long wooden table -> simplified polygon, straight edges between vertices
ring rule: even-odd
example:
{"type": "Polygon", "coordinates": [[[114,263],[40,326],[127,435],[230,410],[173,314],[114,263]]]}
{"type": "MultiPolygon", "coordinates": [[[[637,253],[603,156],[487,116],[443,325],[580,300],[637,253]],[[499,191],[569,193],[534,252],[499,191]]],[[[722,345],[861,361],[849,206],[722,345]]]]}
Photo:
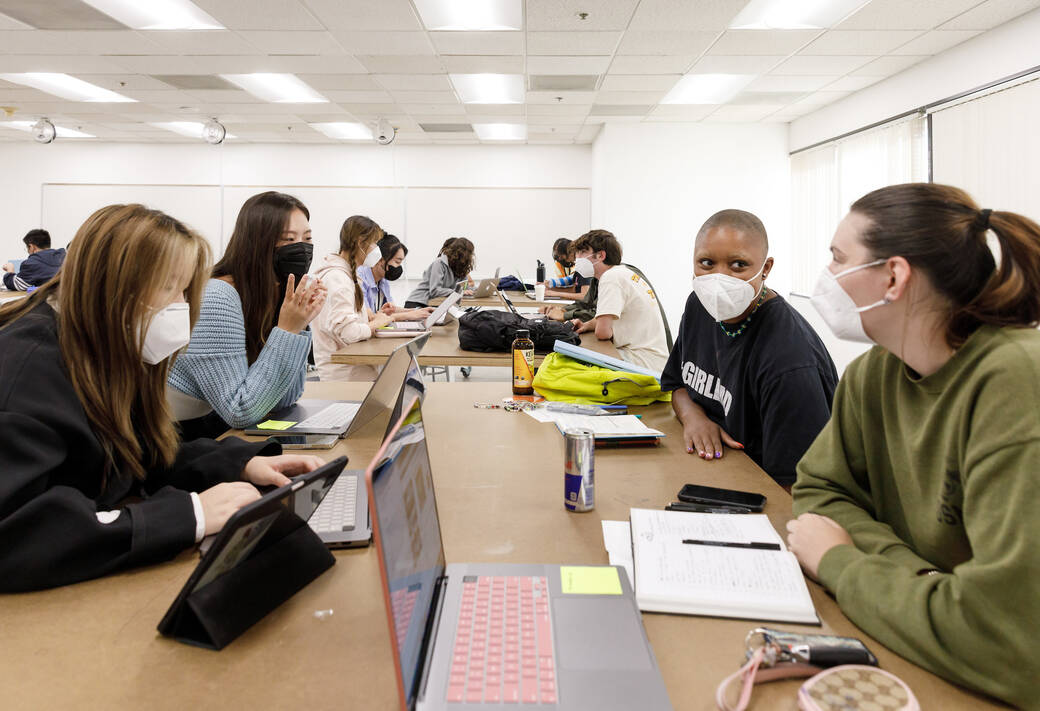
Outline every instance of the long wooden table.
{"type": "Polygon", "coordinates": [[[28,292],[20,291],[12,291],[4,288],[0,288],[0,303],[26,297],[28,292]]]}
{"type": "MultiPolygon", "coordinates": [[[[486,353],[462,350],[459,345],[458,334],[458,322],[453,322],[443,326],[436,326],[419,356],[419,365],[448,366],[487,366],[510,367],[512,363],[511,352],[486,353]]],[[[332,362],[354,365],[382,365],[391,351],[404,341],[400,338],[373,338],[349,345],[331,356],[332,362]]],[[[611,341],[599,341],[591,331],[581,335],[581,346],[612,357],[619,358],[619,353],[611,341]]],[[[544,354],[535,354],[535,366],[540,365],[544,358],[544,354]]]]}
{"type": "MultiPolygon", "coordinates": [[[[506,296],[510,298],[514,306],[518,308],[525,308],[549,306],[567,306],[574,300],[548,299],[539,300],[528,298],[524,292],[516,291],[506,291],[506,296]]],[[[463,297],[458,304],[464,308],[469,306],[496,307],[504,308],[504,304],[497,294],[487,297],[463,297]]],[[[436,306],[443,302],[444,297],[437,297],[429,300],[429,306],[436,306]]]]}
{"type": "MultiPolygon", "coordinates": [[[[397,709],[393,664],[375,549],[336,551],[337,564],[218,653],[158,637],[155,626],[199,560],[189,551],[170,562],[49,591],[0,596],[0,676],[4,709],[118,708],[181,711],[185,709],[397,709]]],[[[640,409],[647,424],[668,433],[658,448],[596,451],[596,510],[583,514],[566,513],[562,505],[563,440],[551,424],[539,424],[523,413],[473,409],[472,402],[493,400],[507,394],[507,383],[432,383],[424,409],[447,561],[607,564],[599,521],[626,518],[630,507],[661,507],[687,482],[759,491],[768,495],[767,514],[780,532],[791,515],[791,498],[744,455],[729,450],[721,461],[707,462],[684,453],[679,427],[666,404],[640,409]]],[[[742,661],[744,636],[757,622],[647,613],[642,616],[675,709],[712,711],[715,686],[742,661]]],[[[824,627],[777,626],[861,637],[878,657],[882,667],[903,678],[927,709],[955,711],[1005,707],[948,683],[896,656],[852,626],[821,587],[809,585],[824,627]]],[[[385,422],[379,422],[321,455],[328,459],[346,452],[351,468],[364,468],[376,450],[385,422]]],[[[795,711],[798,680],[757,686],[751,708],[763,711],[795,711]]],[[[361,399],[367,383],[307,383],[307,397],[361,399]]]]}

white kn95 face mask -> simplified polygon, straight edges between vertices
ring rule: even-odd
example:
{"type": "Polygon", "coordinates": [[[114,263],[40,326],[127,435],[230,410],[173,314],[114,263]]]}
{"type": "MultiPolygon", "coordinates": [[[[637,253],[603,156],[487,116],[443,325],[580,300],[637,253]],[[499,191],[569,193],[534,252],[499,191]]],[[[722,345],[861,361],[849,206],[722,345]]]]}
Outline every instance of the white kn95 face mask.
{"type": "Polygon", "coordinates": [[[811,300],[812,304],[834,334],[838,339],[864,343],[873,343],[872,339],[865,332],[860,314],[864,312],[889,303],[885,298],[865,306],[859,308],[837,280],[858,271],[885,263],[884,258],[868,263],[852,267],[835,274],[825,267],[818,277],[811,300]]]}
{"type": "Polygon", "coordinates": [[[143,361],[154,366],[188,344],[191,336],[190,312],[189,304],[182,302],[173,303],[156,313],[151,320],[143,340],[141,353],[143,361]]]}
{"type": "Polygon", "coordinates": [[[764,271],[765,261],[759,271],[748,280],[744,280],[725,274],[714,273],[694,277],[692,287],[705,310],[718,322],[733,319],[745,312],[759,293],[750,283],[764,271]]]}

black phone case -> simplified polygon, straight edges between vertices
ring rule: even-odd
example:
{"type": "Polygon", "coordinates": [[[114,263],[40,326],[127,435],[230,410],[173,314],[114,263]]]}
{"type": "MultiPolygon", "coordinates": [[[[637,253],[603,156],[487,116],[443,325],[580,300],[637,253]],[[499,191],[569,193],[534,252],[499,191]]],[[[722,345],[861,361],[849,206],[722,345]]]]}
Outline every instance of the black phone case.
{"type": "MultiPolygon", "coordinates": [[[[705,496],[692,496],[684,493],[681,489],[676,497],[682,502],[705,505],[724,507],[748,509],[754,512],[761,512],[764,508],[766,501],[765,495],[761,495],[761,502],[757,504],[743,503],[705,496]]],[[[740,492],[743,493],[754,493],[752,492],[740,492]]]]}

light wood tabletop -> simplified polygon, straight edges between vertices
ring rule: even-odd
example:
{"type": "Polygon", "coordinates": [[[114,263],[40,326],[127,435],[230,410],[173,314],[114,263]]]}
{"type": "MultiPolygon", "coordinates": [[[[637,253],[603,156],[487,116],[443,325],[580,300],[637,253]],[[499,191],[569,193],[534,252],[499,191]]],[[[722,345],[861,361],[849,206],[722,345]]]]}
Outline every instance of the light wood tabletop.
{"type": "MultiPolygon", "coordinates": [[[[518,309],[525,308],[539,308],[545,306],[565,306],[571,304],[574,300],[548,298],[541,300],[526,297],[525,292],[515,291],[506,291],[506,295],[518,309]]],[[[497,294],[487,297],[463,297],[458,304],[463,308],[471,306],[506,308],[497,294]]],[[[444,297],[429,299],[429,306],[436,306],[443,302],[444,297]]]]}
{"type": "Polygon", "coordinates": [[[0,287],[0,303],[26,297],[28,292],[20,291],[11,291],[0,287]]]}
{"type": "MultiPolygon", "coordinates": [[[[446,366],[487,366],[510,367],[512,363],[511,352],[486,353],[462,350],[459,345],[458,334],[458,323],[454,321],[446,325],[434,327],[432,334],[419,356],[419,365],[446,366]]],[[[331,362],[354,365],[382,365],[393,350],[403,342],[403,338],[374,338],[351,344],[331,355],[331,362]]],[[[581,335],[581,346],[605,355],[617,358],[619,354],[612,341],[599,341],[591,331],[581,335]]],[[[535,366],[540,365],[544,358],[544,354],[535,354],[535,366]]]]}
{"type": "MultiPolygon", "coordinates": [[[[5,709],[114,708],[183,711],[187,709],[395,709],[398,703],[376,551],[369,548],[334,553],[338,563],[218,653],[159,637],[155,627],[198,561],[197,554],[187,551],[170,562],[53,590],[0,596],[0,667],[5,709]]],[[[508,394],[508,383],[432,383],[423,406],[447,562],[607,564],[599,521],[627,519],[629,507],[662,507],[687,482],[758,491],[769,497],[765,511],[780,532],[791,515],[791,498],[743,454],[728,450],[722,460],[707,462],[684,453],[680,429],[667,404],[638,409],[647,424],[667,433],[664,444],[654,448],[596,450],[596,510],[580,515],[563,510],[563,439],[551,424],[540,424],[526,414],[473,408],[473,402],[494,400],[508,394]]],[[[642,617],[675,709],[713,711],[715,686],[742,662],[744,636],[757,622],[647,613],[642,617]]],[[[861,637],[887,669],[906,681],[926,708],[950,711],[1003,708],[995,703],[950,684],[896,656],[858,630],[820,587],[809,584],[823,627],[779,626],[783,628],[861,637]]],[[[364,469],[377,448],[385,420],[319,454],[326,459],[348,453],[351,468],[364,469]]],[[[751,710],[796,711],[799,679],[756,686],[751,710]]],[[[307,383],[308,397],[362,399],[368,383],[307,383]]]]}

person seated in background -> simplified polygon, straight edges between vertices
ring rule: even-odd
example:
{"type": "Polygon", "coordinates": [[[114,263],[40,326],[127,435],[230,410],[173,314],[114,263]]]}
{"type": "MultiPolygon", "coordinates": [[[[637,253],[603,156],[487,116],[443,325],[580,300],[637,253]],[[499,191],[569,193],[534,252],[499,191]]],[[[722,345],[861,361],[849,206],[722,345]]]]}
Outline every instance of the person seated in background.
{"type": "Polygon", "coordinates": [[[701,227],[694,243],[693,290],[688,298],[677,337],[662,376],[662,390],[673,391],[672,408],[682,424],[685,450],[707,460],[722,459],[726,447],[741,449],[783,487],[794,483],[796,464],[830,417],[831,402],[838,377],[833,363],[819,336],[802,316],[765,282],[773,266],[765,225],[753,213],[732,209],[714,213],[701,227]]]}
{"type": "Polygon", "coordinates": [[[311,471],[323,462],[316,456],[280,456],[280,444],[237,440],[180,442],[163,392],[171,360],[188,342],[211,266],[207,241],[174,218],[141,205],[113,205],[99,209],[78,229],[61,272],[28,297],[0,306],[0,373],[18,374],[0,379],[0,449],[3,453],[3,474],[0,478],[0,592],[25,591],[64,585],[171,558],[222,528],[233,512],[260,497],[257,486],[289,484],[287,476],[311,471]]]}
{"type": "Polygon", "coordinates": [[[556,268],[556,277],[566,277],[572,275],[573,265],[573,256],[570,249],[573,240],[566,238],[559,238],[554,242],[552,250],[554,263],[556,268]]]}
{"type": "Polygon", "coordinates": [[[200,316],[188,347],[171,368],[167,394],[184,439],[216,436],[230,428],[243,428],[260,422],[273,410],[289,406],[302,396],[312,336],[306,326],[319,314],[326,298],[326,290],[319,279],[308,277],[313,250],[308,208],[293,196],[271,191],[251,196],[242,207],[223,257],[215,266],[203,297],[200,316]]]}
{"type": "Polygon", "coordinates": [[[1040,630],[1040,476],[1036,465],[1040,455],[1040,225],[1020,214],[979,208],[964,191],[949,186],[921,183],[884,187],[857,200],[837,228],[831,243],[832,263],[822,271],[811,301],[837,337],[877,344],[849,365],[836,390],[832,417],[798,465],[788,542],[805,571],[830,591],[849,620],[886,647],[941,677],[1025,709],[1037,709],[1040,657],[1036,653],[1040,630]]]}
{"type": "MultiPolygon", "coordinates": [[[[460,237],[449,239],[436,259],[427,267],[418,285],[406,299],[405,309],[427,308],[431,299],[446,297],[455,291],[456,285],[461,281],[467,281],[475,261],[475,247],[469,239],[460,237]]],[[[471,297],[472,291],[467,289],[463,295],[471,297]]]]}
{"type": "Polygon", "coordinates": [[[396,306],[393,302],[390,282],[398,280],[403,274],[403,261],[408,252],[407,247],[394,235],[386,234],[375,243],[380,253],[380,259],[371,267],[362,264],[357,271],[366,306],[373,313],[382,312],[400,321],[423,320],[433,309],[406,309],[396,306]]]}
{"type": "Polygon", "coordinates": [[[588,321],[595,318],[598,299],[598,287],[600,282],[593,276],[588,281],[584,296],[570,304],[553,305],[542,307],[538,310],[548,318],[556,321],[572,321],[576,319],[583,321],[588,321]]]}
{"type": "Polygon", "coordinates": [[[668,358],[665,330],[655,296],[648,284],[631,270],[621,264],[622,249],[614,235],[606,230],[592,230],[576,240],[571,247],[575,255],[575,271],[588,279],[594,277],[598,280],[598,298],[595,318],[586,321],[578,318],[571,320],[577,333],[593,331],[600,340],[612,340],[623,359],[654,371],[662,371],[668,358]]]}
{"type": "Polygon", "coordinates": [[[10,290],[26,291],[31,287],[38,287],[51,279],[61,267],[66,255],[65,248],[51,249],[51,235],[45,229],[32,229],[22,238],[29,256],[21,262],[17,271],[11,262],[3,264],[3,286],[10,290]]]}
{"type": "Polygon", "coordinates": [[[546,287],[545,296],[550,297],[577,299],[583,298],[588,291],[590,281],[573,270],[573,254],[571,250],[572,241],[565,238],[560,238],[553,245],[554,260],[557,270],[557,276],[548,278],[544,283],[546,287]]]}

